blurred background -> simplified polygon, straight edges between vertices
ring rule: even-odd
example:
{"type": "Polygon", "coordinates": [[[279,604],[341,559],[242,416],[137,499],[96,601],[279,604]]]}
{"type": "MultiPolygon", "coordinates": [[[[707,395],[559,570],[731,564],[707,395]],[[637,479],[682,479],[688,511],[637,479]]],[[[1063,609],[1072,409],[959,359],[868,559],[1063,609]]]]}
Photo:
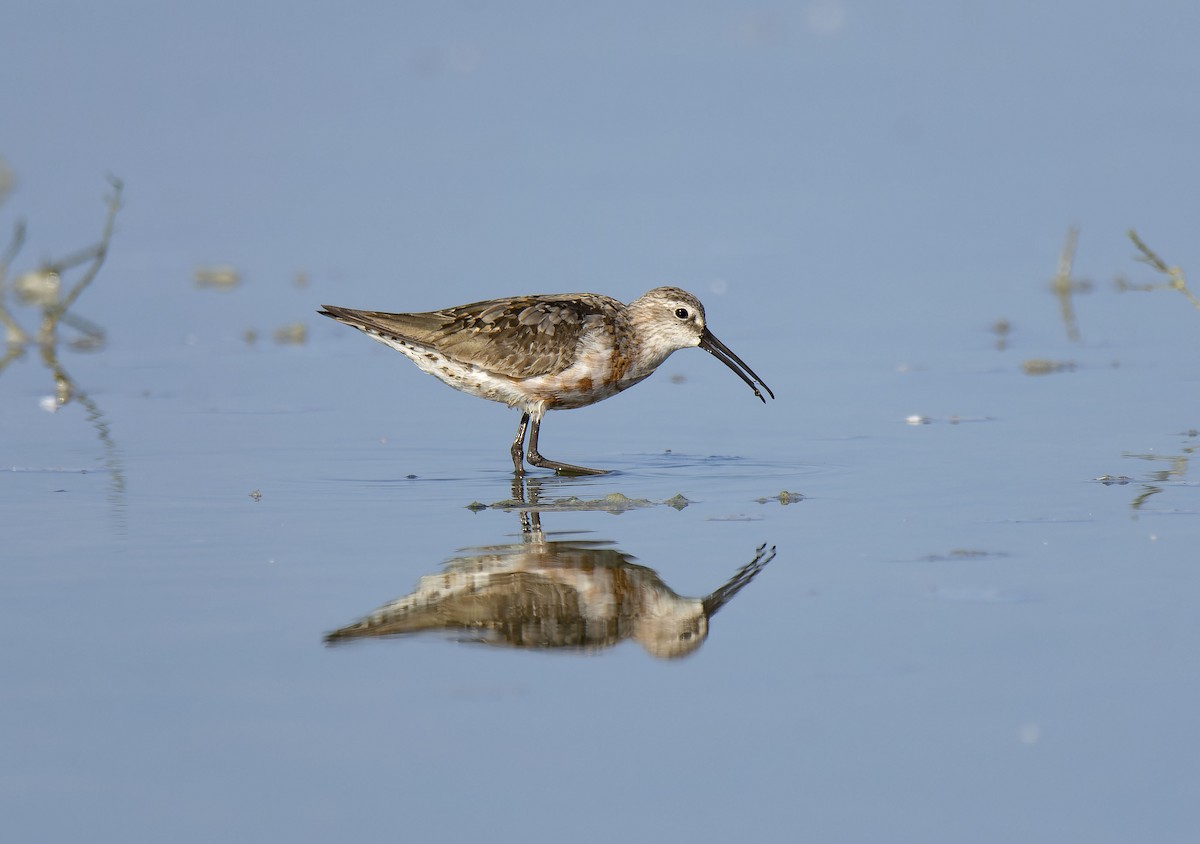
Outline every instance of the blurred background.
{"type": "Polygon", "coordinates": [[[1200,273],[1196,226],[1200,6],[1183,0],[902,4],[849,0],[784,3],[99,3],[9,2],[0,15],[0,234],[7,350],[0,377],[0,705],[0,807],[19,840],[328,840],[361,834],[509,840],[656,838],[879,841],[1191,841],[1200,786],[1195,710],[1197,500],[1188,468],[1196,437],[1200,315],[1164,270],[1200,273]],[[724,607],[704,648],[683,662],[661,663],[629,643],[584,660],[425,638],[324,648],[320,638],[410,590],[465,546],[524,546],[515,508],[468,510],[512,497],[508,445],[517,412],[451,392],[394,353],[315,313],[319,304],[411,312],[518,293],[595,291],[628,301],[660,283],[685,287],[704,299],[713,329],[780,397],[766,408],[709,356],[680,352],[657,377],[613,401],[546,421],[542,452],[556,459],[617,469],[608,478],[547,480],[542,499],[581,498],[585,508],[545,514],[547,531],[575,532],[638,558],[679,594],[706,596],[771,544],[779,554],[724,607]],[[616,492],[647,503],[640,509],[585,504],[616,492]],[[1139,263],[1131,226],[1165,265],[1139,263]]]}
{"type": "MultiPolygon", "coordinates": [[[[723,3],[656,4],[426,3],[332,5],[212,4],[190,9],[151,3],[17,3],[6,13],[4,155],[17,180],[6,209],[32,221],[27,254],[39,256],[87,238],[95,227],[100,179],[111,172],[130,187],[109,275],[187,279],[197,264],[232,263],[259,291],[302,270],[360,306],[409,310],[517,292],[597,289],[627,299],[664,280],[707,289],[716,281],[758,294],[752,311],[764,329],[818,331],[836,308],[899,308],[896,324],[916,319],[923,290],[943,298],[942,318],[896,328],[884,343],[927,332],[972,306],[983,318],[1003,309],[1014,294],[1050,274],[1067,226],[1083,229],[1080,264],[1101,277],[1128,268],[1130,225],[1177,253],[1187,247],[1192,222],[1181,206],[1196,189],[1190,155],[1197,117],[1192,39],[1200,13],[1190,3],[897,4],[828,1],[771,6],[723,3]]],[[[161,332],[183,316],[176,312],[143,326],[161,332]]]]}

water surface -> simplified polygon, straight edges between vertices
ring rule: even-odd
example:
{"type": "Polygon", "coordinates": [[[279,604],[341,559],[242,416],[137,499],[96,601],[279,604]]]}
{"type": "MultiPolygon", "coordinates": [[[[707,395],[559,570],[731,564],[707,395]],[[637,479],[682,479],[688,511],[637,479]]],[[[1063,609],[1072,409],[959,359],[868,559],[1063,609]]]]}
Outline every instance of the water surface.
{"type": "Polygon", "coordinates": [[[71,3],[14,11],[0,152],[15,176],[0,223],[28,222],[3,303],[34,334],[41,311],[15,299],[13,279],[98,239],[109,172],[126,185],[107,262],[69,312],[104,331],[101,344],[65,322],[48,354],[31,344],[0,371],[1,794],[6,828],[20,841],[340,840],[355,837],[534,840],[1191,841],[1200,786],[1195,708],[1200,504],[1194,472],[1200,314],[1176,290],[1119,291],[1113,282],[1162,283],[1124,235],[1131,224],[1168,262],[1200,275],[1188,197],[1195,194],[1194,7],[1164,2],[1006,6],[989,11],[842,2],[753,12],[716,2],[678,9],[413,6],[345,12],[226,5],[188,11],[71,3]],[[591,479],[538,476],[541,502],[602,502],[540,509],[541,541],[575,560],[571,585],[609,574],[704,599],[766,547],[776,555],[724,603],[689,656],[660,660],[631,634],[588,640],[580,648],[488,646],[445,630],[327,646],[323,637],[490,549],[509,563],[532,543],[528,520],[513,499],[509,446],[518,413],[448,390],[393,352],[314,313],[319,304],[414,311],[515,293],[592,290],[627,300],[669,282],[703,298],[712,328],[779,396],[766,407],[711,356],[684,350],[638,388],[591,408],[548,416],[540,443],[547,456],[615,470],[591,479]],[[1072,324],[1049,288],[1070,226],[1081,230],[1069,271],[1072,324]],[[616,493],[646,506],[603,506],[616,493]]]}

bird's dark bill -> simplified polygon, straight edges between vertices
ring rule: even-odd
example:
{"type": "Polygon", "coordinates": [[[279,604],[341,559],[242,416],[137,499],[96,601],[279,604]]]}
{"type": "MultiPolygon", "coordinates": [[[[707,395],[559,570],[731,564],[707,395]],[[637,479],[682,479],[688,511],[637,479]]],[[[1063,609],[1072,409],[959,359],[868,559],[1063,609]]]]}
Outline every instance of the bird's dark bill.
{"type": "Polygon", "coordinates": [[[756,396],[765,403],[766,400],[757,387],[761,386],[771,398],[775,398],[770,388],[741,359],[722,343],[705,327],[700,338],[699,347],[708,352],[721,361],[739,376],[746,383],[750,386],[756,396]]]}

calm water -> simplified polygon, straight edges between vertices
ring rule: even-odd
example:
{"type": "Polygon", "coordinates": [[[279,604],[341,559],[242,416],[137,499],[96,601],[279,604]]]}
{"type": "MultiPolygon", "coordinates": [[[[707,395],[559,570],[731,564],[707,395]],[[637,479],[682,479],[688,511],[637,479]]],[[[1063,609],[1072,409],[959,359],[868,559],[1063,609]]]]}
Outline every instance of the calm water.
{"type": "MultiPolygon", "coordinates": [[[[1200,282],[1194,234],[1197,9],[1181,3],[1021,5],[968,14],[952,3],[903,12],[889,4],[822,2],[757,12],[717,3],[651,11],[630,4],[595,11],[429,4],[345,12],[231,5],[184,13],[136,3],[31,5],[8,16],[20,37],[0,58],[6,93],[0,152],[16,181],[0,211],[1,238],[20,216],[29,229],[8,280],[97,240],[108,172],[126,183],[110,254],[47,356],[33,345],[0,369],[0,760],[0,814],[13,841],[341,840],[368,835],[431,840],[768,840],[960,842],[1192,841],[1197,823],[1200,499],[1195,474],[1200,315],[1178,291],[1120,292],[1113,283],[1165,280],[1134,258],[1127,227],[1200,282]],[[614,469],[602,478],[538,478],[516,505],[507,449],[519,414],[448,390],[391,351],[314,313],[321,303],[411,311],[515,293],[596,290],[627,300],[662,282],[688,287],[705,301],[712,328],[779,396],[766,406],[708,354],[679,352],[648,382],[598,407],[548,416],[540,445],[548,457],[614,469]],[[325,637],[416,591],[466,584],[492,595],[485,644],[442,611],[439,631],[326,645],[325,637]],[[1069,227],[1082,230],[1074,258],[1070,324],[1049,286],[1069,227]],[[229,264],[241,277],[230,289],[195,284],[195,270],[229,264]],[[686,639],[651,620],[650,605],[671,606],[689,626],[686,639]],[[72,349],[93,323],[104,331],[98,350],[72,349]],[[278,343],[273,333],[299,323],[303,342],[278,343]],[[55,413],[56,377],[74,390],[55,413]]],[[[22,327],[36,330],[40,312],[7,289],[2,303],[22,327]]]]}

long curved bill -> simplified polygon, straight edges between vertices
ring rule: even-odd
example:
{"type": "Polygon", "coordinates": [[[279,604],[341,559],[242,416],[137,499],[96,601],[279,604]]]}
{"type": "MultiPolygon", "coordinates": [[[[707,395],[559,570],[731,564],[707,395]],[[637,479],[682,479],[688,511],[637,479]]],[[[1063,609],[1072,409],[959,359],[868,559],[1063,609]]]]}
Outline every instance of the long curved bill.
{"type": "Polygon", "coordinates": [[[765,543],[756,549],[756,555],[750,562],[743,566],[722,586],[709,595],[702,599],[702,606],[704,610],[705,616],[709,618],[728,602],[745,586],[758,575],[761,570],[775,557],[776,550],[774,545],[768,549],[765,543]]]}
{"type": "Polygon", "coordinates": [[[761,386],[773,400],[774,395],[770,388],[741,359],[722,343],[705,327],[702,332],[698,346],[708,352],[722,362],[738,375],[746,383],[750,386],[756,396],[765,404],[766,400],[757,387],[761,386]]]}

